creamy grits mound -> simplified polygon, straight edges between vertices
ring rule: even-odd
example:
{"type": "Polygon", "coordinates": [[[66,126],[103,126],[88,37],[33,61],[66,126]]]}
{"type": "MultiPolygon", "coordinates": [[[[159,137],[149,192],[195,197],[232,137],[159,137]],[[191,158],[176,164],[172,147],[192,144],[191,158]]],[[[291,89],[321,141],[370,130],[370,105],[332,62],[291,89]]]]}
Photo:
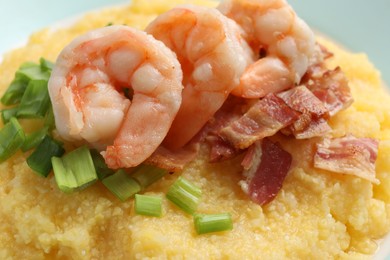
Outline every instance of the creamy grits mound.
{"type": "MultiPolygon", "coordinates": [[[[340,48],[328,40],[318,37],[319,41],[336,55],[327,61],[330,68],[339,65],[348,77],[355,102],[348,109],[341,112],[331,119],[332,135],[338,137],[351,133],[358,137],[372,137],[380,140],[378,159],[376,163],[376,177],[381,181],[378,186],[357,177],[338,174],[312,168],[313,147],[316,139],[303,141],[276,137],[285,150],[293,155],[293,164],[280,192],[274,201],[263,207],[251,202],[237,184],[241,179],[239,160],[215,164],[207,163],[205,154],[201,155],[181,172],[167,176],[150,187],[145,193],[163,197],[163,217],[157,218],[134,215],[133,199],[122,203],[99,182],[85,190],[69,194],[62,193],[57,187],[52,174],[46,179],[35,175],[26,164],[27,154],[18,153],[0,165],[0,259],[112,259],[171,258],[218,259],[222,258],[243,259],[297,259],[370,258],[378,248],[378,240],[390,230],[390,96],[382,85],[380,74],[363,54],[352,54],[340,48]],[[191,216],[178,209],[165,199],[166,190],[180,174],[199,186],[204,193],[197,212],[206,213],[231,212],[234,226],[232,231],[203,235],[196,234],[191,216]]],[[[19,66],[26,61],[38,61],[41,56],[54,61],[62,48],[78,35],[91,29],[104,26],[109,23],[129,25],[138,28],[144,28],[157,14],[167,10],[179,2],[133,0],[132,5],[108,9],[89,14],[68,28],[46,29],[32,35],[26,46],[6,54],[0,67],[0,95],[4,93],[19,66]]],[[[204,5],[214,6],[215,2],[199,2],[204,5]]],[[[39,127],[29,122],[30,129],[39,127]]]]}

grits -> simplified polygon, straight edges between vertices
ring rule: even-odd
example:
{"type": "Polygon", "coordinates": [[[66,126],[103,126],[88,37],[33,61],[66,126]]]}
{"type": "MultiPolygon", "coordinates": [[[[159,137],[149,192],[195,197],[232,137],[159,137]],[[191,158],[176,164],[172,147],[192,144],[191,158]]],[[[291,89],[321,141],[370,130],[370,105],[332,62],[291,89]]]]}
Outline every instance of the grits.
{"type": "MultiPolygon", "coordinates": [[[[333,137],[351,133],[358,137],[373,137],[381,139],[376,167],[380,186],[352,176],[346,176],[312,168],[312,148],[315,140],[289,140],[280,136],[275,137],[287,151],[294,155],[292,168],[284,183],[283,188],[274,201],[262,208],[249,200],[237,184],[241,179],[239,165],[239,160],[216,164],[207,164],[202,155],[184,169],[182,175],[202,188],[203,194],[199,212],[208,213],[229,212],[233,214],[234,230],[220,234],[196,235],[191,217],[163,199],[164,214],[160,219],[134,215],[132,200],[122,203],[100,183],[80,192],[65,194],[58,190],[52,175],[45,180],[34,174],[26,164],[26,154],[19,153],[0,165],[0,259],[110,259],[155,258],[243,258],[289,259],[368,258],[377,250],[378,244],[374,241],[385,235],[390,229],[390,136],[390,96],[382,86],[379,72],[372,65],[364,54],[351,54],[322,38],[317,39],[336,55],[328,61],[331,68],[339,64],[348,77],[355,101],[351,107],[332,118],[333,137]]],[[[88,15],[71,27],[54,31],[46,29],[32,35],[26,46],[6,54],[0,68],[0,95],[7,88],[20,64],[26,61],[37,61],[41,56],[54,61],[61,49],[77,35],[109,23],[130,25],[137,28],[144,28],[156,15],[172,6],[164,1],[148,2],[139,0],[133,2],[132,6],[110,9],[88,15]]],[[[163,197],[169,187],[179,174],[166,177],[149,188],[146,193],[163,197]]]]}

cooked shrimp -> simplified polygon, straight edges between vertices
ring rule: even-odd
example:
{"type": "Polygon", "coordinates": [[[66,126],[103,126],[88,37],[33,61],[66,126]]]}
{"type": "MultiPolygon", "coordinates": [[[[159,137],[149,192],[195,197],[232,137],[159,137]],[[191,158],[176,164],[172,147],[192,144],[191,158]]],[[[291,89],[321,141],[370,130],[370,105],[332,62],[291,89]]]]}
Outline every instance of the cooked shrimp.
{"type": "Polygon", "coordinates": [[[180,65],[174,53],[161,42],[141,31],[124,26],[110,26],[89,32],[77,38],[64,49],[59,56],[49,82],[49,91],[53,106],[57,130],[64,139],[72,141],[81,140],[100,147],[107,147],[106,151],[102,153],[109,167],[113,168],[132,167],[138,165],[150,156],[160,144],[166,135],[173,120],[181,104],[182,80],[182,73],[180,65]],[[131,101],[124,93],[125,89],[131,88],[133,92],[131,101]]]}
{"type": "Polygon", "coordinates": [[[255,52],[262,56],[259,60],[249,66],[242,76],[239,86],[233,90],[233,94],[247,98],[257,98],[262,97],[271,92],[278,92],[294,85],[298,83],[306,71],[315,53],[315,41],[313,33],[304,21],[299,18],[291,7],[285,0],[225,0],[217,7],[223,14],[234,20],[241,26],[244,31],[244,37],[255,52]]]}
{"type": "Polygon", "coordinates": [[[170,149],[176,149],[185,145],[203,126],[222,105],[233,88],[237,86],[241,75],[247,66],[254,60],[253,53],[241,36],[241,32],[237,24],[214,9],[189,5],[184,5],[173,9],[159,16],[147,27],[146,31],[165,43],[168,47],[176,53],[183,69],[183,82],[184,88],[182,96],[182,104],[169,132],[163,144],[170,149]]]}

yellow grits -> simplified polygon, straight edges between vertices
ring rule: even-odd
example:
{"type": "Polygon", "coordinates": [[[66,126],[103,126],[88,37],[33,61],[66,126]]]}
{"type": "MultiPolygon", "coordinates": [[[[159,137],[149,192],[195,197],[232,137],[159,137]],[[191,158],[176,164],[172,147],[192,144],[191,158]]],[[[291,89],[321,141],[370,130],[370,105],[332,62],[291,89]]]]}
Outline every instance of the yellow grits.
{"type": "MultiPolygon", "coordinates": [[[[390,225],[390,96],[381,85],[380,75],[364,54],[350,54],[324,39],[318,39],[336,55],[329,62],[330,68],[339,64],[349,79],[355,101],[351,107],[341,112],[331,120],[334,137],[351,133],[359,137],[373,137],[381,140],[375,174],[381,183],[377,186],[354,176],[346,176],[312,168],[312,154],[313,140],[303,141],[280,139],[284,148],[293,155],[293,167],[276,199],[263,208],[249,201],[237,184],[241,179],[239,161],[211,165],[206,163],[201,157],[187,167],[182,175],[202,188],[203,194],[198,212],[207,213],[231,212],[233,217],[234,229],[228,232],[206,235],[195,235],[192,217],[179,210],[165,199],[163,203],[163,218],[154,218],[135,215],[132,200],[122,203],[99,182],[86,190],[68,195],[59,191],[52,175],[46,179],[39,177],[30,170],[25,161],[28,154],[19,153],[0,165],[0,259],[115,259],[152,258],[180,258],[283,259],[369,258],[378,249],[376,240],[388,233],[390,225]]],[[[27,45],[5,55],[0,68],[0,96],[5,91],[19,66],[26,61],[38,61],[41,56],[54,61],[61,49],[76,36],[91,29],[104,26],[109,23],[130,25],[142,29],[160,12],[167,10],[173,3],[165,1],[140,1],[133,1],[132,6],[110,9],[88,15],[69,28],[52,31],[47,29],[32,35],[27,45]]],[[[169,186],[181,174],[174,174],[151,186],[146,193],[164,197],[169,186]]],[[[203,2],[208,5],[216,4],[203,2]]]]}

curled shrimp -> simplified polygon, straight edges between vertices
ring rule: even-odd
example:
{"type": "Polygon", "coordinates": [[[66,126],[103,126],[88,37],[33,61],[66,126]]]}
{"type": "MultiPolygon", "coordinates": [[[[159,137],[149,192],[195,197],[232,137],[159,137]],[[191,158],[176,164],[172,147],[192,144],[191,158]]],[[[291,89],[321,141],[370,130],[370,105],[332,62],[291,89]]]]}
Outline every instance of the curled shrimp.
{"type": "Polygon", "coordinates": [[[241,36],[241,30],[237,24],[214,9],[189,5],[184,5],[175,8],[159,16],[147,27],[146,31],[165,43],[169,48],[175,52],[182,66],[183,72],[183,82],[184,88],[182,96],[182,104],[169,132],[163,143],[167,147],[174,150],[187,144],[222,105],[233,88],[238,85],[241,76],[248,64],[253,62],[253,53],[241,36]]]}
{"type": "Polygon", "coordinates": [[[83,141],[99,147],[107,147],[106,151],[102,152],[107,164],[111,168],[133,167],[141,163],[151,155],[163,140],[181,104],[182,80],[182,73],[180,65],[174,53],[161,42],[141,31],[124,26],[111,26],[91,31],[77,38],[62,51],[57,60],[49,82],[49,92],[52,102],[57,130],[64,139],[72,141],[83,141]],[[124,93],[131,88],[132,96],[131,101],[124,93]]]}
{"type": "Polygon", "coordinates": [[[242,76],[239,86],[233,90],[233,94],[247,98],[257,98],[262,97],[271,92],[277,92],[288,88],[299,83],[315,55],[315,39],[313,33],[304,21],[299,18],[291,7],[285,0],[225,0],[217,7],[223,14],[236,21],[242,28],[244,32],[244,37],[255,52],[264,57],[262,57],[248,67],[242,76]]]}

